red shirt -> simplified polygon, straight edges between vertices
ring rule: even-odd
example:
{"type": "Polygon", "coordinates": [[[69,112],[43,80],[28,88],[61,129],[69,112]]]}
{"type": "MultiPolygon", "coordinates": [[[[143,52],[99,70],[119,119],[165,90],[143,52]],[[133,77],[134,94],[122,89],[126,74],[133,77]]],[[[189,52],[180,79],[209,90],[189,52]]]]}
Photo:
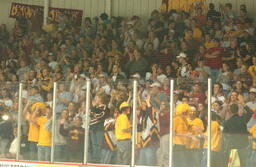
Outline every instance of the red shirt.
{"type": "Polygon", "coordinates": [[[206,99],[206,97],[204,93],[200,92],[196,93],[192,93],[191,97],[198,98],[198,102],[200,103],[204,103],[206,99]]]}
{"type": "Polygon", "coordinates": [[[202,25],[206,25],[207,19],[205,16],[196,16],[195,19],[197,19],[200,23],[202,25]]]}
{"type": "Polygon", "coordinates": [[[222,67],[222,60],[221,55],[224,50],[223,48],[218,47],[215,47],[208,49],[207,53],[210,54],[214,53],[215,52],[219,51],[220,53],[217,57],[213,58],[206,58],[206,64],[212,69],[221,69],[222,67]]]}

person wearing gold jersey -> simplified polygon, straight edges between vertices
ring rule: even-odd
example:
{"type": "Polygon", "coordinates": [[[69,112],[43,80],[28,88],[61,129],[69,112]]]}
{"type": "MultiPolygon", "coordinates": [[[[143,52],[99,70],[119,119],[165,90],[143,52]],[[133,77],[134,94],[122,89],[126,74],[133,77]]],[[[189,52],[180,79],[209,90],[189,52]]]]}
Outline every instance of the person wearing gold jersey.
{"type": "Polygon", "coordinates": [[[45,104],[41,102],[37,102],[33,104],[31,101],[28,101],[24,108],[23,113],[24,116],[28,122],[29,126],[28,133],[28,148],[29,152],[28,157],[29,160],[37,160],[37,147],[39,135],[39,128],[33,121],[32,116],[36,109],[36,108],[41,111],[45,110],[46,106],[45,104]]]}
{"type": "Polygon", "coordinates": [[[131,125],[128,116],[130,114],[131,108],[127,102],[123,102],[120,106],[119,109],[121,112],[121,114],[117,117],[115,125],[115,135],[117,142],[117,164],[122,165],[128,165],[130,164],[131,156],[131,138],[132,134],[131,129],[131,125]]]}
{"type": "MultiPolygon", "coordinates": [[[[212,112],[211,130],[211,167],[222,167],[223,165],[223,160],[220,152],[221,150],[222,138],[222,134],[219,123],[220,122],[216,121],[220,119],[218,115],[216,113],[212,112]]],[[[207,152],[208,142],[208,138],[207,133],[208,135],[208,128],[207,131],[203,134],[202,134],[205,139],[204,145],[204,149],[203,156],[201,163],[201,167],[207,167],[207,152]]]]}
{"type": "Polygon", "coordinates": [[[252,150],[249,158],[248,161],[247,167],[254,167],[256,163],[256,125],[253,126],[253,127],[249,129],[249,133],[251,134],[252,138],[252,150]]]}
{"type": "Polygon", "coordinates": [[[187,161],[186,160],[187,156],[186,155],[186,146],[187,140],[189,136],[187,117],[187,114],[190,108],[190,107],[188,104],[184,103],[182,104],[178,104],[175,110],[175,116],[173,120],[173,145],[174,143],[173,149],[174,153],[173,154],[173,163],[174,167],[187,167],[188,165],[187,161]]]}
{"type": "Polygon", "coordinates": [[[253,65],[252,65],[248,68],[248,72],[252,78],[253,82],[253,85],[255,88],[256,84],[256,57],[254,57],[256,56],[252,57],[252,61],[253,65]]]}
{"type": "Polygon", "coordinates": [[[46,124],[51,117],[52,116],[52,112],[51,108],[47,107],[46,108],[46,109],[42,111],[42,110],[40,111],[39,107],[36,107],[36,108],[33,114],[32,115],[32,122],[39,128],[38,145],[38,160],[41,161],[50,161],[51,151],[51,132],[46,129],[46,124]]]}
{"type": "Polygon", "coordinates": [[[190,166],[192,167],[196,167],[200,166],[200,164],[202,153],[200,142],[200,139],[196,138],[195,137],[202,133],[204,130],[204,128],[203,121],[199,118],[196,116],[198,115],[195,107],[191,107],[189,111],[188,117],[187,122],[188,120],[188,129],[190,134],[194,137],[188,138],[188,141],[186,147],[188,150],[188,155],[189,160],[191,157],[190,166]]]}

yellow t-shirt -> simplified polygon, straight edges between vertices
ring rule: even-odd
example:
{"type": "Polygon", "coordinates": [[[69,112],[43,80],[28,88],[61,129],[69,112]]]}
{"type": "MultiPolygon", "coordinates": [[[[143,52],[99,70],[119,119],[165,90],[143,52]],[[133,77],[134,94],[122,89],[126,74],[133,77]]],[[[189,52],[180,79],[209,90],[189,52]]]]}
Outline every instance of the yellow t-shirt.
{"type": "Polygon", "coordinates": [[[131,128],[131,125],[127,116],[128,115],[122,114],[120,114],[116,120],[115,127],[115,135],[117,140],[122,140],[131,139],[131,132],[123,132],[124,129],[128,129],[131,128]]]}
{"type": "Polygon", "coordinates": [[[55,28],[54,24],[46,24],[48,25],[44,25],[42,28],[43,30],[49,33],[49,32],[53,32],[55,28]]]}
{"type": "Polygon", "coordinates": [[[253,80],[253,86],[256,86],[256,69],[255,71],[256,67],[255,65],[253,65],[248,68],[248,72],[251,76],[253,80]]]}
{"type": "Polygon", "coordinates": [[[48,118],[44,116],[40,116],[42,117],[39,117],[36,121],[39,126],[39,132],[38,145],[41,146],[51,146],[51,132],[50,132],[45,129],[45,125],[48,120],[48,118]]]}
{"type": "MultiPolygon", "coordinates": [[[[220,126],[218,122],[216,121],[212,121],[211,124],[211,138],[212,136],[211,143],[211,150],[214,151],[220,151],[221,146],[221,142],[222,134],[221,136],[220,126]]],[[[204,146],[206,149],[208,145],[207,141],[208,143],[208,139],[206,138],[204,145],[204,146]]],[[[205,135],[206,137],[208,132],[205,132],[205,135]]],[[[208,129],[206,130],[208,131],[208,129]]]]}
{"type": "MultiPolygon", "coordinates": [[[[191,132],[193,136],[194,134],[195,136],[200,134],[200,131],[198,131],[198,129],[201,130],[202,131],[204,130],[204,126],[202,120],[198,118],[193,119],[195,120],[190,120],[188,119],[189,128],[189,132],[191,132]]],[[[187,148],[192,149],[196,149],[200,148],[200,141],[196,141],[191,139],[189,139],[189,141],[187,145],[187,148]]]]}
{"type": "Polygon", "coordinates": [[[202,37],[202,31],[198,28],[193,28],[193,39],[194,37],[197,41],[201,41],[202,37]]]}
{"type": "Polygon", "coordinates": [[[183,10],[189,12],[189,10],[193,4],[193,3],[198,2],[203,2],[206,0],[185,0],[187,1],[181,0],[172,0],[167,2],[169,2],[169,10],[174,9],[179,10],[183,10]]]}
{"type": "Polygon", "coordinates": [[[186,145],[187,141],[187,137],[181,136],[178,135],[183,135],[188,133],[188,125],[187,121],[181,118],[181,116],[175,116],[173,124],[173,130],[175,134],[173,138],[173,143],[177,145],[186,145]]]}
{"type": "Polygon", "coordinates": [[[214,47],[215,46],[214,42],[205,42],[204,45],[206,49],[209,49],[214,47]]]}
{"type": "MultiPolygon", "coordinates": [[[[254,125],[249,131],[249,133],[251,133],[254,140],[256,139],[256,125],[254,125]]],[[[252,147],[255,151],[256,149],[256,142],[253,142],[253,145],[252,147]]]]}
{"type": "Polygon", "coordinates": [[[29,123],[28,139],[29,142],[38,142],[39,134],[39,130],[38,126],[34,125],[33,123],[29,123]]]}
{"type": "Polygon", "coordinates": [[[107,54],[108,57],[114,57],[116,54],[120,55],[122,53],[117,50],[111,50],[113,51],[109,51],[107,54]]]}

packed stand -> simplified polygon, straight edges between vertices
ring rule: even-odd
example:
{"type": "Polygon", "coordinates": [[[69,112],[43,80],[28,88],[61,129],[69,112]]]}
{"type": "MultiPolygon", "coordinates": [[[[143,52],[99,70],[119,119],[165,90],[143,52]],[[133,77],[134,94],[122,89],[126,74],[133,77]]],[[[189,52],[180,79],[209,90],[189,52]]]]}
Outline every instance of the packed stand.
{"type": "Polygon", "coordinates": [[[0,125],[0,155],[4,158],[15,158],[17,151],[18,82],[24,83],[22,95],[23,107],[22,116],[21,157],[25,160],[50,161],[51,151],[53,92],[53,83],[58,82],[56,105],[55,150],[55,161],[64,162],[83,162],[84,154],[85,121],[87,80],[91,81],[91,97],[89,136],[88,161],[92,163],[117,164],[129,165],[131,161],[132,115],[133,81],[137,80],[138,86],[136,118],[137,122],[136,164],[152,166],[156,165],[168,166],[169,160],[170,86],[170,78],[175,80],[174,102],[175,110],[173,129],[174,166],[200,166],[204,167],[207,163],[207,79],[212,77],[213,85],[211,101],[212,111],[212,159],[211,166],[222,167],[227,167],[230,153],[234,154],[238,152],[241,167],[253,167],[256,163],[256,80],[255,29],[252,18],[248,14],[245,5],[240,5],[240,13],[235,13],[231,4],[227,3],[217,11],[213,4],[209,4],[208,10],[200,4],[195,4],[192,10],[188,12],[171,10],[167,13],[153,11],[145,27],[140,17],[134,16],[130,19],[119,17],[108,17],[106,13],[94,18],[85,18],[81,26],[75,25],[71,16],[62,14],[56,23],[50,20],[41,29],[31,28],[31,22],[20,15],[16,18],[15,26],[11,33],[7,31],[5,24],[0,26],[0,52],[1,56],[0,71],[1,96],[0,103],[2,121],[0,125]]]}

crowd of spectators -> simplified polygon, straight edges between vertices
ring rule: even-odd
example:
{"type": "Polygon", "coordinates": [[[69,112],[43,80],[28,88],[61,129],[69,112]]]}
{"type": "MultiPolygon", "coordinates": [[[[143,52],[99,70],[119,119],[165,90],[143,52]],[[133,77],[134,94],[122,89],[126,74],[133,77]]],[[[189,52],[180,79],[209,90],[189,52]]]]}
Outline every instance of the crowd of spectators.
{"type": "Polygon", "coordinates": [[[213,83],[212,98],[212,166],[221,167],[226,167],[229,162],[230,152],[234,153],[235,148],[238,153],[241,167],[253,167],[256,163],[256,113],[256,45],[255,28],[253,24],[253,20],[248,13],[245,5],[240,5],[240,13],[235,13],[230,3],[225,4],[218,12],[212,2],[207,9],[199,4],[195,4],[190,12],[172,10],[167,13],[162,13],[154,10],[145,25],[140,17],[134,16],[130,19],[119,17],[110,17],[104,13],[97,17],[84,19],[81,26],[75,25],[71,17],[62,13],[59,17],[58,22],[54,22],[49,19],[46,25],[38,29],[31,29],[30,21],[21,15],[17,17],[13,31],[8,31],[3,23],[0,27],[0,112],[2,121],[0,125],[0,156],[4,158],[15,158],[17,151],[18,82],[24,83],[22,94],[23,108],[22,116],[21,157],[26,160],[50,161],[51,151],[53,90],[53,83],[58,82],[56,102],[55,155],[55,160],[63,162],[82,162],[84,154],[86,85],[87,79],[91,81],[91,96],[88,161],[92,163],[117,164],[129,164],[131,157],[131,115],[133,81],[137,80],[138,84],[137,105],[136,115],[137,121],[136,164],[152,166],[156,165],[168,166],[170,109],[169,105],[170,95],[170,78],[175,80],[174,102],[175,112],[173,131],[174,167],[196,166],[206,166],[207,130],[207,79],[211,78],[213,83]]]}

